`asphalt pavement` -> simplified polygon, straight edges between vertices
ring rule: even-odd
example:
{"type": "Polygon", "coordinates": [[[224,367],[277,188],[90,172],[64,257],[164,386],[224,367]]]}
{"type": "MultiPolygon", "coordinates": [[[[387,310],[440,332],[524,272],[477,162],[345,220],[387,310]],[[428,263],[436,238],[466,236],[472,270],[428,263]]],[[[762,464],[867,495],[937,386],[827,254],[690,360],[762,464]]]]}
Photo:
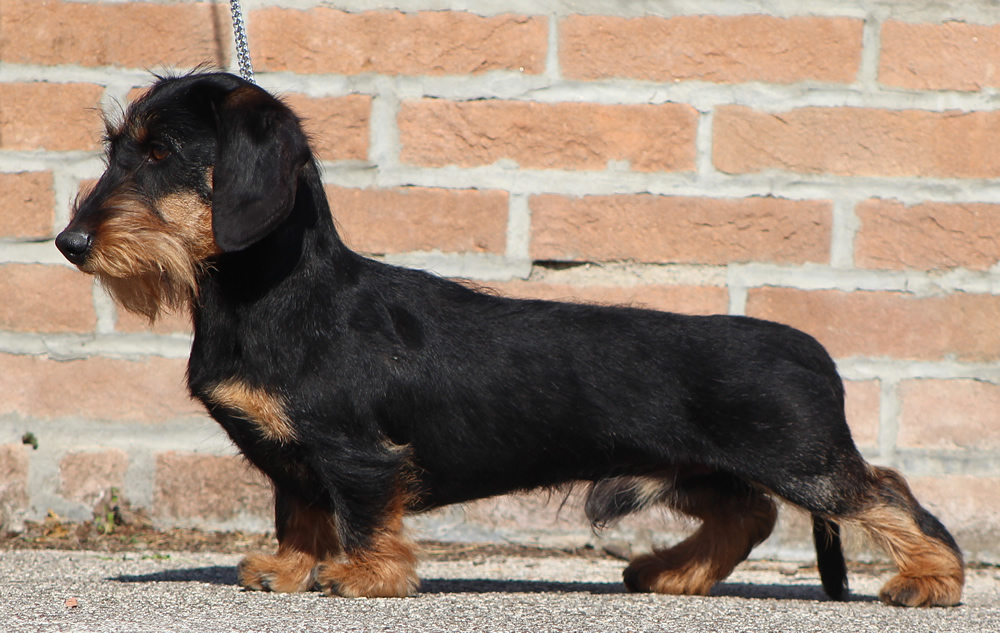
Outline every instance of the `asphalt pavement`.
{"type": "Polygon", "coordinates": [[[668,631],[672,633],[727,631],[890,633],[1000,632],[1000,568],[971,569],[962,606],[945,609],[915,610],[884,606],[874,598],[887,573],[852,575],[853,598],[844,604],[826,601],[815,572],[797,565],[761,562],[744,564],[708,597],[681,597],[626,593],[620,581],[623,561],[577,557],[474,556],[462,561],[428,561],[421,564],[422,594],[408,599],[347,599],[326,597],[316,592],[287,595],[244,591],[236,585],[236,555],[179,553],[117,554],[71,551],[0,551],[0,632],[192,632],[287,633],[301,631],[476,632],[501,631],[540,633],[551,631],[595,632],[630,631],[668,631]]]}

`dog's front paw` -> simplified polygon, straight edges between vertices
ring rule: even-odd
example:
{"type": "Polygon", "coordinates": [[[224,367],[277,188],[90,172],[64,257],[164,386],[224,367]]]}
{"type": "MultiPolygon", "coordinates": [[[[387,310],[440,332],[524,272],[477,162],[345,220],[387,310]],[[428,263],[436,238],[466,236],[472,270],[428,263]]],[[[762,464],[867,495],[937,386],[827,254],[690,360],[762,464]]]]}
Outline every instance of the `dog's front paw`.
{"type": "Polygon", "coordinates": [[[238,575],[240,584],[247,589],[285,593],[308,591],[314,587],[316,580],[316,569],[315,560],[308,556],[284,554],[274,555],[252,554],[244,558],[238,565],[238,575]]]}
{"type": "Polygon", "coordinates": [[[401,564],[397,561],[383,561],[374,564],[370,562],[329,562],[321,565],[317,574],[317,581],[322,591],[328,595],[335,595],[352,598],[359,597],[405,597],[415,595],[419,588],[419,580],[413,565],[401,564]]]}

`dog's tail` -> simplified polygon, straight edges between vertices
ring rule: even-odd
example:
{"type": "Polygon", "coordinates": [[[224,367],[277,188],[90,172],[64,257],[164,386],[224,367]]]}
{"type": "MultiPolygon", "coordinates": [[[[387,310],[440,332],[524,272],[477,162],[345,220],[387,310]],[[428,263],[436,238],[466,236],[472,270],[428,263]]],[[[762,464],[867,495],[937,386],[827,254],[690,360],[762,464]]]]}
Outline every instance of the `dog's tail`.
{"type": "Polygon", "coordinates": [[[832,521],[813,514],[813,533],[817,558],[817,563],[823,588],[826,593],[831,599],[841,601],[846,599],[848,592],[848,582],[846,562],[843,553],[839,525],[832,521]]]}

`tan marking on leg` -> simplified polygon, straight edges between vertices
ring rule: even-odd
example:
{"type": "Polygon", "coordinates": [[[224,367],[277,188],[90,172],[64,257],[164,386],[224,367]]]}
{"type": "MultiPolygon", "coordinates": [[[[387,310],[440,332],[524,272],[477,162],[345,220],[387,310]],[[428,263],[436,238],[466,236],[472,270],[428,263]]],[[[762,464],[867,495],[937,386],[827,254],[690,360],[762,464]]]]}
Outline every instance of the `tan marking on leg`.
{"type": "Polygon", "coordinates": [[[400,494],[394,502],[384,525],[373,536],[368,549],[348,557],[346,561],[340,561],[329,558],[320,566],[317,576],[318,583],[326,593],[349,597],[402,597],[414,595],[420,586],[416,570],[417,560],[414,543],[405,535],[403,522],[405,495],[400,494]]]}
{"type": "Polygon", "coordinates": [[[278,552],[274,555],[250,554],[239,563],[238,571],[240,584],[248,589],[282,592],[297,592],[311,590],[315,584],[317,565],[321,560],[338,555],[341,550],[334,517],[327,512],[306,506],[299,502],[293,502],[289,516],[284,517],[284,523],[279,540],[278,552]]]}
{"type": "Polygon", "coordinates": [[[206,396],[209,401],[219,406],[237,412],[239,417],[255,424],[267,439],[284,443],[291,442],[297,438],[292,421],[286,413],[287,405],[283,397],[249,385],[237,379],[227,379],[209,390],[206,396]]]}
{"type": "Polygon", "coordinates": [[[774,502],[762,493],[750,492],[747,497],[698,491],[679,496],[676,509],[701,519],[703,524],[687,539],[668,549],[661,549],[635,558],[624,572],[625,585],[630,591],[672,594],[707,595],[714,585],[728,576],[739,563],[743,561],[754,547],[770,535],[777,517],[777,512],[774,502]]]}
{"type": "Polygon", "coordinates": [[[952,606],[960,603],[964,580],[964,564],[961,554],[939,539],[924,533],[915,519],[915,513],[920,506],[900,474],[885,468],[873,468],[877,482],[894,493],[887,498],[903,506],[887,502],[885,497],[873,501],[870,506],[848,517],[834,517],[838,521],[859,527],[887,552],[899,570],[898,574],[887,582],[880,592],[879,597],[888,604],[913,607],[952,606]]]}

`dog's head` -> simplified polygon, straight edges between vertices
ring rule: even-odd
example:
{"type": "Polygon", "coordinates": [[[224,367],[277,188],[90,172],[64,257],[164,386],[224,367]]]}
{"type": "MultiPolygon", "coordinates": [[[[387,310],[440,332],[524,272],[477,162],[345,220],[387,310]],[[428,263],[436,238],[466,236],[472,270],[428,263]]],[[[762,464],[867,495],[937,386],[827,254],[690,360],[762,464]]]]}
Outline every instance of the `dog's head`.
{"type": "Polygon", "coordinates": [[[82,270],[96,275],[118,303],[128,309],[154,318],[162,308],[180,308],[196,296],[199,279],[215,256],[251,247],[287,218],[294,205],[299,172],[311,158],[307,140],[293,111],[266,91],[229,73],[201,73],[160,79],[141,97],[129,105],[120,121],[107,121],[106,148],[107,169],[90,192],[76,202],[71,223],[56,237],[56,245],[65,257],[82,270]]]}

